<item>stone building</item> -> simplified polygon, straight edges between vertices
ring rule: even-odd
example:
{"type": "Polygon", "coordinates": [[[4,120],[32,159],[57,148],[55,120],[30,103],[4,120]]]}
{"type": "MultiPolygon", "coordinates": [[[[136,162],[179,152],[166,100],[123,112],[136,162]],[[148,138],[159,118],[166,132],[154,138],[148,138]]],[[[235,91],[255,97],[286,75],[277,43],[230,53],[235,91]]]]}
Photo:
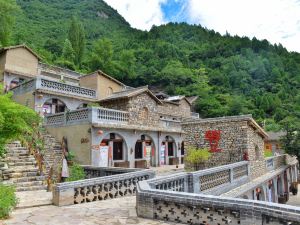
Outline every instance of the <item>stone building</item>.
{"type": "Polygon", "coordinates": [[[176,164],[182,162],[183,153],[182,149],[183,133],[180,122],[185,119],[199,116],[191,112],[192,104],[185,96],[169,96],[160,100],[147,86],[135,88],[128,86],[99,70],[86,75],[58,67],[44,64],[38,55],[25,45],[20,45],[0,49],[0,81],[4,84],[6,91],[10,90],[14,93],[13,97],[16,101],[33,109],[45,118],[44,127],[59,140],[67,136],[69,149],[75,152],[77,161],[83,164],[102,166],[118,166],[133,167],[158,166],[164,164],[176,164]],[[90,105],[97,106],[102,107],[90,107],[90,105]]]}
{"type": "MultiPolygon", "coordinates": [[[[184,143],[186,147],[190,146],[194,146],[200,149],[206,148],[213,152],[211,157],[208,162],[205,163],[205,167],[213,167],[237,162],[245,160],[249,160],[251,163],[252,171],[252,175],[255,176],[259,173],[263,172],[265,168],[263,164],[264,158],[264,141],[267,137],[267,133],[255,122],[251,115],[246,115],[242,116],[222,117],[219,118],[187,120],[182,123],[182,127],[185,133],[184,136],[184,143]]],[[[192,166],[186,163],[185,165],[188,169],[192,166]]],[[[187,150],[184,154],[188,154],[187,150]]]]}
{"type": "Polygon", "coordinates": [[[280,131],[278,132],[268,132],[268,137],[265,141],[265,151],[269,151],[270,152],[274,155],[279,154],[283,154],[284,152],[284,151],[281,144],[281,138],[286,135],[286,132],[280,131]]]}

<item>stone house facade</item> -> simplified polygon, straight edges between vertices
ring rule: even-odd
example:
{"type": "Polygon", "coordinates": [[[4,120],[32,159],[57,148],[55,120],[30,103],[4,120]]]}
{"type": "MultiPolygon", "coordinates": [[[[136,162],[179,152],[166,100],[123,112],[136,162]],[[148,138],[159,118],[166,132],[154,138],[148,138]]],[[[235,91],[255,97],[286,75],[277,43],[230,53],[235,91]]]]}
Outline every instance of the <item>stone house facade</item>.
{"type": "MultiPolygon", "coordinates": [[[[201,149],[206,148],[213,152],[211,158],[205,163],[205,167],[213,167],[237,162],[245,160],[249,160],[253,176],[257,176],[257,173],[264,172],[264,140],[267,136],[263,129],[254,121],[251,115],[247,115],[243,116],[223,117],[217,118],[192,120],[183,122],[182,127],[184,131],[184,143],[187,150],[189,145],[201,149]]],[[[185,162],[186,168],[192,169],[192,166],[185,162]]],[[[189,153],[186,150],[185,156],[189,153]]]]}

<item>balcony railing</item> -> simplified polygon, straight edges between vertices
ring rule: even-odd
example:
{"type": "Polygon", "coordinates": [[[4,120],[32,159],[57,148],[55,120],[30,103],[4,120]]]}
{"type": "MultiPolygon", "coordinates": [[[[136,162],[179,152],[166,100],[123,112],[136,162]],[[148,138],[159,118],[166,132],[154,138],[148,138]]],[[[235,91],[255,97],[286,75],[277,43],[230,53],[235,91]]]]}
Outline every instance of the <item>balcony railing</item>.
{"type": "Polygon", "coordinates": [[[181,128],[181,121],[179,120],[163,119],[160,119],[160,125],[165,128],[181,128]]]}
{"type": "Polygon", "coordinates": [[[56,74],[61,75],[65,75],[73,77],[78,79],[82,74],[76,72],[71,70],[55,66],[42,63],[39,63],[39,69],[44,72],[56,74]]]}
{"type": "Polygon", "coordinates": [[[59,93],[79,97],[96,99],[97,97],[97,93],[95,90],[81,87],[63,83],[56,81],[46,79],[42,78],[38,78],[31,80],[21,84],[11,90],[16,94],[21,94],[25,93],[29,91],[38,90],[44,90],[56,93],[59,93]]]}
{"type": "Polygon", "coordinates": [[[62,125],[77,124],[82,122],[99,123],[103,123],[107,124],[111,123],[116,124],[114,123],[123,124],[128,124],[129,118],[129,114],[128,112],[110,109],[103,108],[97,107],[99,108],[91,107],[93,108],[88,108],[80,109],[68,112],[60,113],[46,116],[44,122],[45,125],[53,126],[58,125],[62,125]]]}

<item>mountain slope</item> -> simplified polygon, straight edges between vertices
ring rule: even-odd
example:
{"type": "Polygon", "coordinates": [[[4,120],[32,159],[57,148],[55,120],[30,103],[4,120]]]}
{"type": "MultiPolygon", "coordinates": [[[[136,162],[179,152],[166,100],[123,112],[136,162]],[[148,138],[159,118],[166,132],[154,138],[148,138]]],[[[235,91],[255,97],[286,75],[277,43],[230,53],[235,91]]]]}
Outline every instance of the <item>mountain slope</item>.
{"type": "MultiPolygon", "coordinates": [[[[157,89],[161,89],[173,94],[200,95],[196,109],[204,117],[232,115],[250,113],[259,121],[266,120],[267,128],[275,130],[280,128],[277,124],[289,118],[299,121],[300,115],[300,54],[288,52],[282,45],[272,45],[267,41],[227,35],[222,36],[218,33],[196,25],[178,24],[170,24],[154,27],[148,32],[132,29],[128,23],[114,10],[101,0],[63,0],[17,0],[23,12],[18,16],[14,32],[14,43],[26,43],[48,59],[51,63],[55,63],[60,54],[70,21],[71,15],[77,15],[84,25],[88,44],[84,62],[81,69],[88,72],[94,69],[89,62],[89,53],[95,51],[91,43],[100,38],[110,38],[113,53],[110,59],[101,59],[106,61],[106,66],[98,64],[96,66],[127,84],[135,86],[149,84],[157,89]]],[[[105,42],[107,46],[103,49],[110,49],[109,42],[105,42]]]]}

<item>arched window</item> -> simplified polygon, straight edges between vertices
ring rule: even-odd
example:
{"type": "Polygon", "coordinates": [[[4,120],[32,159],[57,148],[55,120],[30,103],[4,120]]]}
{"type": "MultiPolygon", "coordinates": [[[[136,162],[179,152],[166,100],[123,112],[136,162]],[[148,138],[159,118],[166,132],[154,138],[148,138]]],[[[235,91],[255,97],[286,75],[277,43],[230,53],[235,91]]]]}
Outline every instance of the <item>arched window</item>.
{"type": "Polygon", "coordinates": [[[148,116],[149,112],[149,111],[147,107],[144,107],[140,110],[139,115],[139,119],[142,120],[147,120],[149,115],[148,116]]]}
{"type": "Polygon", "coordinates": [[[110,87],[108,87],[107,92],[107,96],[111,95],[113,93],[113,89],[110,87]]]}

